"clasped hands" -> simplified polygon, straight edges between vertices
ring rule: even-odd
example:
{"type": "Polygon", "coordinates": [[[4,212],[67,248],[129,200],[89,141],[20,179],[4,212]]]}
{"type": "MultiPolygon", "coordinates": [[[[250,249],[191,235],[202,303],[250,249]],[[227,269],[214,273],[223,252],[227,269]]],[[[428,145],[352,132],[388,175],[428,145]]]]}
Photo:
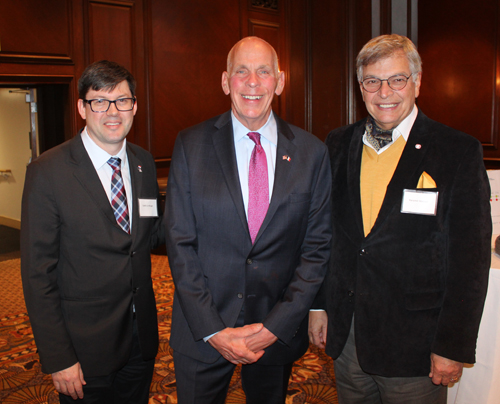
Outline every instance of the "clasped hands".
{"type": "Polygon", "coordinates": [[[236,328],[226,328],[211,337],[208,341],[225,359],[234,364],[249,364],[257,362],[261,358],[264,353],[264,349],[276,342],[278,338],[260,323],[256,323],[236,328]]]}

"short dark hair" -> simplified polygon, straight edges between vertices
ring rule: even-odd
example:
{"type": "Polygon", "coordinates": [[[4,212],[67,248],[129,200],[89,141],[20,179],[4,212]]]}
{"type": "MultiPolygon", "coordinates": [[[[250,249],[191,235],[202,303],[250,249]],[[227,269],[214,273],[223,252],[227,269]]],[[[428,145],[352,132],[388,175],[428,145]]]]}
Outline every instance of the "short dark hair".
{"type": "Polygon", "coordinates": [[[80,99],[86,99],[86,96],[89,90],[99,91],[100,90],[112,90],[125,79],[128,83],[132,97],[135,97],[136,82],[132,74],[124,67],[114,62],[102,60],[90,64],[84,71],[78,82],[78,91],[80,99]]]}

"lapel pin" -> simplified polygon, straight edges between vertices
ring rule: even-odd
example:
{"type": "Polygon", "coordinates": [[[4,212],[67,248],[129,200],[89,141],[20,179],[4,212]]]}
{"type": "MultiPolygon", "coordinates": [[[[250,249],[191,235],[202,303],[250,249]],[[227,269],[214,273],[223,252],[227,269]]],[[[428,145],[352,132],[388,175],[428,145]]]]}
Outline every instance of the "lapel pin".
{"type": "Polygon", "coordinates": [[[139,172],[143,173],[142,172],[142,166],[138,165],[138,167],[137,167],[139,172]]]}
{"type": "Polygon", "coordinates": [[[287,160],[289,163],[291,160],[291,158],[289,156],[285,155],[281,158],[283,158],[283,160],[287,160]]]}
{"type": "Polygon", "coordinates": [[[419,150],[419,148],[420,150],[422,146],[421,145],[421,144],[417,144],[416,143],[415,148],[419,150]]]}

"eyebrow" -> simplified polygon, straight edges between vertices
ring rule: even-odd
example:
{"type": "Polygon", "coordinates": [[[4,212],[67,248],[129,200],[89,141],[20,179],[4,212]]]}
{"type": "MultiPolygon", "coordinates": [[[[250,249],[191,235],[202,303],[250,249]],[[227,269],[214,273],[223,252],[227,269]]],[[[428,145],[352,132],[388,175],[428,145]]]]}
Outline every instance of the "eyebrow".
{"type": "MultiPolygon", "coordinates": [[[[411,73],[407,74],[406,72],[398,72],[400,73],[391,74],[388,78],[400,75],[407,76],[407,75],[411,75],[411,73]]],[[[365,78],[363,79],[370,78],[375,78],[380,79],[380,78],[374,75],[368,75],[363,77],[365,78]]]]}
{"type": "MultiPolygon", "coordinates": [[[[272,67],[273,66],[266,64],[265,64],[258,66],[257,69],[269,68],[270,70],[272,67]]],[[[235,70],[244,69],[250,69],[246,66],[248,65],[239,65],[234,68],[235,70]]]]}

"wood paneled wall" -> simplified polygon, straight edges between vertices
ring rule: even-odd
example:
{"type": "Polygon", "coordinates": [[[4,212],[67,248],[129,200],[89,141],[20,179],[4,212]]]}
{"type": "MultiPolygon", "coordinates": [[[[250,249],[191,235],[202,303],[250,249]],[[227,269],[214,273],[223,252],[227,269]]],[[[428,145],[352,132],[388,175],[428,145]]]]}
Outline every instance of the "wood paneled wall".
{"type": "Polygon", "coordinates": [[[499,131],[499,96],[500,74],[499,60],[500,56],[499,41],[499,0],[483,0],[479,2],[442,0],[438,6],[423,1],[419,2],[419,24],[418,45],[423,61],[423,76],[420,96],[417,103],[428,116],[474,136],[483,143],[486,164],[490,167],[500,168],[499,131]]]}
{"type": "MultiPolygon", "coordinates": [[[[116,61],[128,67],[137,79],[138,112],[129,139],[151,151],[157,161],[160,176],[166,175],[176,135],[181,130],[229,109],[230,99],[223,94],[220,83],[228,52],[235,42],[247,35],[262,36],[276,48],[286,79],[285,90],[272,106],[286,120],[308,130],[323,140],[331,129],[357,120],[366,114],[355,77],[354,62],[357,53],[374,32],[386,33],[399,26],[395,12],[400,1],[413,10],[414,0],[122,0],[53,0],[47,2],[24,0],[20,2],[0,1],[0,84],[65,85],[63,105],[65,138],[71,138],[84,123],[76,113],[77,80],[88,63],[104,58],[116,61]]],[[[487,159],[493,164],[500,162],[498,131],[498,97],[497,84],[500,80],[498,64],[499,0],[485,0],[481,2],[444,0],[439,3],[418,2],[418,14],[407,21],[409,32],[418,37],[418,45],[424,61],[424,76],[419,104],[428,116],[475,135],[483,142],[487,159]]]]}

